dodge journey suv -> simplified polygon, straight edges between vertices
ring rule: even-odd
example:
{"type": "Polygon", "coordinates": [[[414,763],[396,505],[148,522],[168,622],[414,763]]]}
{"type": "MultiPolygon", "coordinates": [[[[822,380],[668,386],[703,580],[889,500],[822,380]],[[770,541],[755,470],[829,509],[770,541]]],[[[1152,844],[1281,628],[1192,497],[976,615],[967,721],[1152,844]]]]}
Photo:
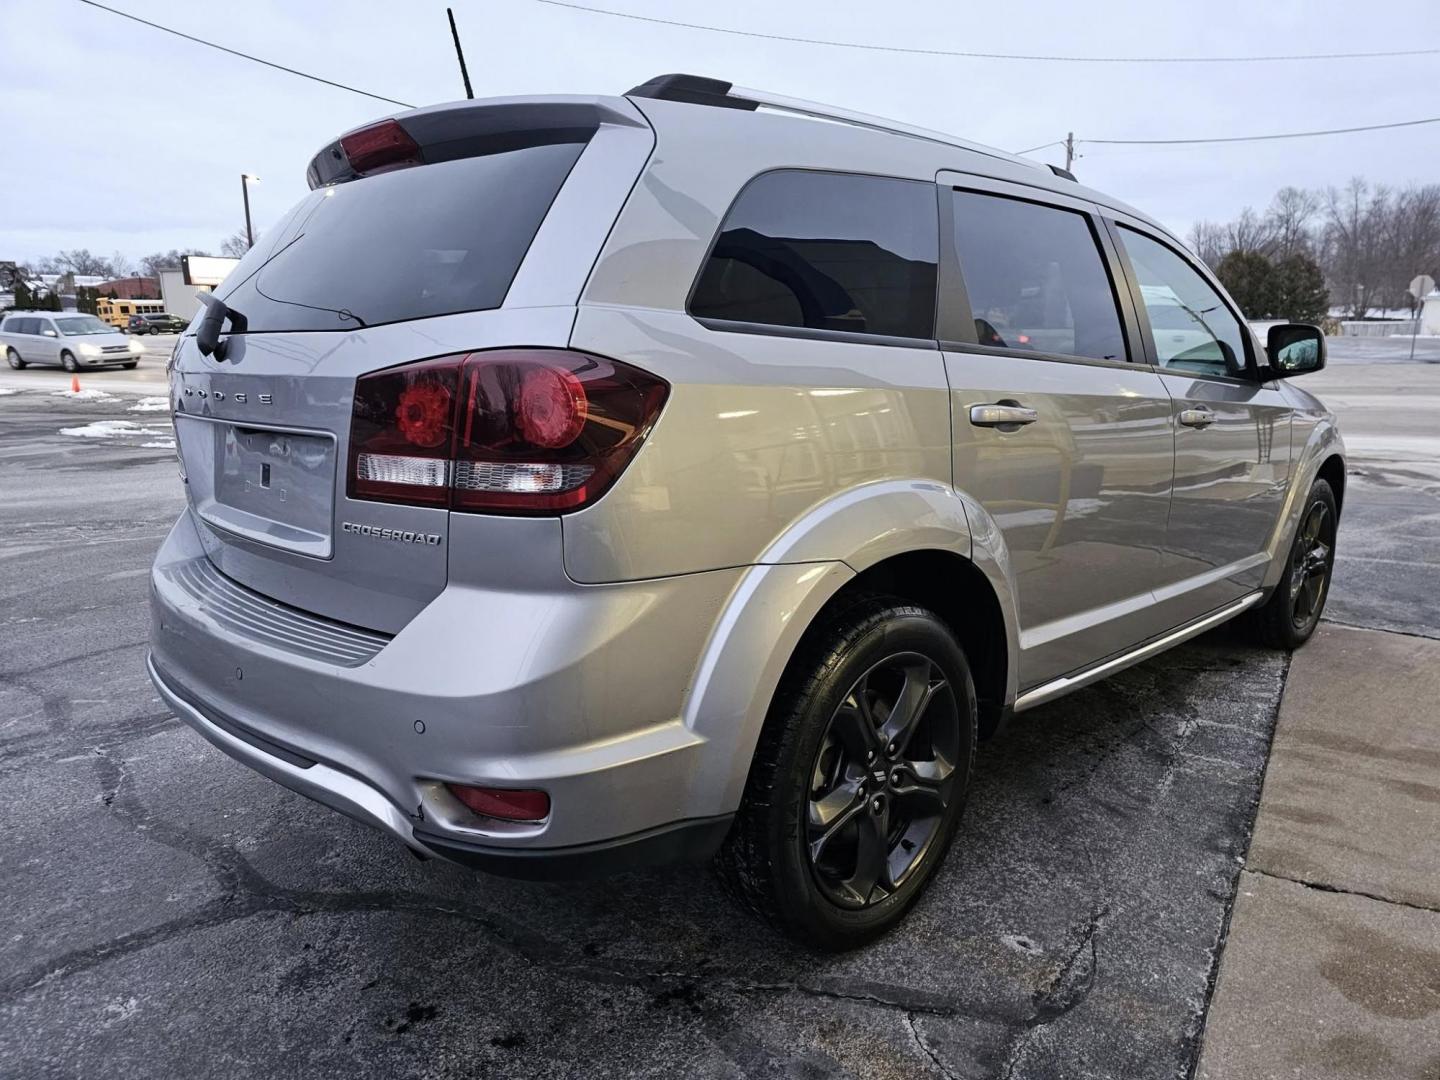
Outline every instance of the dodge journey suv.
{"type": "Polygon", "coordinates": [[[978,743],[1024,712],[1243,614],[1266,643],[1290,650],[1310,637],[1325,602],[1346,473],[1334,417],[1290,379],[1324,364],[1324,340],[1313,326],[1277,325],[1262,344],[1210,273],[1161,225],[1060,171],[948,136],[690,76],[661,76],[621,96],[473,100],[405,112],[340,136],[309,162],[310,193],[246,255],[180,342],[171,364],[171,398],[188,504],[154,563],[151,675],[169,705],[216,746],[273,780],[386,831],[416,852],[515,876],[562,876],[713,857],[730,891],[759,917],[820,948],[851,947],[894,925],[933,877],[957,831],[978,743]]]}

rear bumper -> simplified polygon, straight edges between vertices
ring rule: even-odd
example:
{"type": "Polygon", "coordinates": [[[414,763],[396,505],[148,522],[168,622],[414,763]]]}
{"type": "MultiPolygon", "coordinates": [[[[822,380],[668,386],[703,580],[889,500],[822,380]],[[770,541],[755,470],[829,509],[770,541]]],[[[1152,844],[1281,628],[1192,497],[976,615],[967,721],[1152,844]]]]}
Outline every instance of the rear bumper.
{"type": "Polygon", "coordinates": [[[210,598],[187,586],[186,566],[205,558],[187,511],[162,547],[152,574],[152,679],[169,706],[214,745],[268,778],[393,835],[415,851],[522,876],[563,876],[709,856],[724,834],[733,806],[720,805],[712,744],[680,719],[686,692],[707,638],[739,570],[612,586],[578,586],[561,577],[552,590],[526,591],[452,584],[370,658],[324,656],[295,623],[275,611],[246,616],[231,593],[210,598]],[[476,817],[449,794],[445,782],[546,790],[552,814],[540,823],[511,823],[476,817]],[[275,629],[270,637],[255,629],[264,618],[275,629]]]}
{"type": "Polygon", "coordinates": [[[595,876],[656,866],[707,860],[718,850],[733,820],[733,813],[674,823],[605,841],[557,848],[501,848],[432,829],[408,815],[369,783],[265,740],[252,731],[210,714],[166,680],[151,656],[146,658],[149,676],[162,697],[175,713],[219,749],[257,772],[324,805],[388,833],[419,855],[439,857],[491,873],[534,880],[554,880],[595,876]]]}

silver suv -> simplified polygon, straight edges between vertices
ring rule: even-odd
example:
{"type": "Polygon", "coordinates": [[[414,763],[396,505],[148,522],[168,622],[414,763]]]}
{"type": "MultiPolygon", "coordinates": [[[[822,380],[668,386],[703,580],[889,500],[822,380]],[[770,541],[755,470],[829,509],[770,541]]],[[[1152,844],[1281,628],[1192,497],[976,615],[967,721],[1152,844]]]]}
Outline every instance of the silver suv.
{"type": "Polygon", "coordinates": [[[415,852],[522,876],[556,876],[712,857],[740,901],[787,932],[823,948],[851,947],[898,921],[936,871],[958,826],[978,742],[1016,714],[1126,667],[1245,612],[1268,643],[1294,649],[1312,633],[1326,598],[1345,471],[1334,417],[1287,379],[1324,364],[1324,340],[1313,326],[1276,326],[1263,347],[1211,275],[1160,225],[1061,172],[946,136],[689,76],[663,76],[618,97],[541,97],[462,102],[407,112],[343,135],[309,163],[310,194],[242,260],[180,343],[171,366],[174,419],[189,503],[154,563],[151,675],[168,704],[215,745],[268,777],[392,834],[415,852]]]}

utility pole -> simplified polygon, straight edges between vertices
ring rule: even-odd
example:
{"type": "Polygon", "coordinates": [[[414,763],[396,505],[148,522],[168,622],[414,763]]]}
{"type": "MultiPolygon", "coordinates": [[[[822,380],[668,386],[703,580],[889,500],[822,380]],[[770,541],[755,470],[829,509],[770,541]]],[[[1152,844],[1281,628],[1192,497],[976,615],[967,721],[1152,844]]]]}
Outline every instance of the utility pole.
{"type": "Polygon", "coordinates": [[[1065,150],[1066,154],[1065,167],[1067,172],[1072,170],[1072,165],[1074,157],[1074,137],[1073,132],[1067,132],[1067,137],[1065,141],[1065,150]]]}
{"type": "Polygon", "coordinates": [[[447,7],[447,15],[461,72],[467,99],[473,99],[474,96],[455,20],[452,9],[447,7]]]}
{"type": "Polygon", "coordinates": [[[244,202],[247,248],[253,248],[253,232],[248,190],[249,182],[259,180],[258,176],[247,174],[242,174],[242,193],[244,202]]]}

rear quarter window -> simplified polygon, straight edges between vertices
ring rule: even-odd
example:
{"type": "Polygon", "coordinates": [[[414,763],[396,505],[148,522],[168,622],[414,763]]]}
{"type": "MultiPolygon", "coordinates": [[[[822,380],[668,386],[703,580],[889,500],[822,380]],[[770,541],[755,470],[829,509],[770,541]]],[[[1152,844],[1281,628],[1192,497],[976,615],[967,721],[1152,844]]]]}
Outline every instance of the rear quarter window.
{"type": "Polygon", "coordinates": [[[935,186],[927,182],[837,173],[783,170],[757,176],[741,193],[730,210],[690,298],[689,312],[699,319],[905,338],[933,338],[938,254],[935,186]]]}
{"type": "Polygon", "coordinates": [[[541,223],[585,145],[583,140],[514,147],[504,151],[391,171],[316,190],[306,197],[236,267],[216,295],[245,316],[251,332],[345,329],[499,307],[541,223]]]}

